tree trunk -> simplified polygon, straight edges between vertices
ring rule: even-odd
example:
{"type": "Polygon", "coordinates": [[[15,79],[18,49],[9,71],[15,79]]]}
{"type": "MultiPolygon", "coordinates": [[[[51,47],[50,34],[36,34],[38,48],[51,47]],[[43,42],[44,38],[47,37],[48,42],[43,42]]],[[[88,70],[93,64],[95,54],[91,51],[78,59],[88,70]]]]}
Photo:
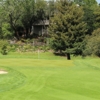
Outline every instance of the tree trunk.
{"type": "Polygon", "coordinates": [[[68,60],[72,59],[70,57],[70,53],[67,53],[67,60],[68,60]]]}

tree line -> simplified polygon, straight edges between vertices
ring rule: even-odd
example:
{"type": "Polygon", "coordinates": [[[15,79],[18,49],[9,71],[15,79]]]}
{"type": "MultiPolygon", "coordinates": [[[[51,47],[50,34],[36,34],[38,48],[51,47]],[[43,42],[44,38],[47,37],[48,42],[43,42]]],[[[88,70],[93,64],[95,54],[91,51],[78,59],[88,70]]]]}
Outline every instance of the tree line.
{"type": "Polygon", "coordinates": [[[23,36],[22,35],[26,38],[29,38],[31,35],[32,24],[36,21],[38,20],[42,20],[49,19],[49,15],[50,16],[52,15],[49,13],[53,13],[49,10],[52,10],[53,1],[47,2],[44,0],[0,0],[0,20],[1,26],[0,24],[1,32],[0,37],[3,38],[10,38],[12,36],[16,36],[18,40],[19,39],[23,36]]]}
{"type": "Polygon", "coordinates": [[[94,55],[100,56],[100,12],[100,8],[99,4],[97,4],[96,0],[57,0],[44,1],[46,0],[0,0],[0,38],[5,39],[12,38],[10,37],[16,36],[19,41],[23,34],[25,38],[26,39],[31,37],[31,33],[32,25],[35,21],[39,20],[43,20],[48,19],[50,22],[49,28],[48,29],[50,41],[50,44],[52,48],[55,52],[64,53],[70,60],[70,54],[77,55],[81,55],[83,56],[95,54],[94,55]]]}

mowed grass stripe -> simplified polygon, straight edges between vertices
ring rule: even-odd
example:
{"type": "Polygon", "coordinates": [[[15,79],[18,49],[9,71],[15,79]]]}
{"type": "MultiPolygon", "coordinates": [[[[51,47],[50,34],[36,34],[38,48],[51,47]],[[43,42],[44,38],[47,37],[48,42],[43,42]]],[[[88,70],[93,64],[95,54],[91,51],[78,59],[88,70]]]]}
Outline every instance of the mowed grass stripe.
{"type": "Polygon", "coordinates": [[[17,88],[25,83],[25,79],[26,79],[25,75],[24,75],[18,71],[15,70],[7,67],[0,67],[0,69],[5,70],[9,73],[5,74],[1,74],[0,77],[0,92],[5,91],[6,91],[17,88]]]}
{"type": "Polygon", "coordinates": [[[38,66],[39,68],[39,66],[42,67],[46,66],[47,67],[68,67],[66,66],[70,67],[68,66],[73,66],[73,62],[72,64],[73,61],[61,60],[54,60],[40,59],[31,59],[25,58],[27,59],[0,59],[0,66],[14,66],[12,67],[17,66],[25,67],[29,66],[34,67],[38,66]]]}

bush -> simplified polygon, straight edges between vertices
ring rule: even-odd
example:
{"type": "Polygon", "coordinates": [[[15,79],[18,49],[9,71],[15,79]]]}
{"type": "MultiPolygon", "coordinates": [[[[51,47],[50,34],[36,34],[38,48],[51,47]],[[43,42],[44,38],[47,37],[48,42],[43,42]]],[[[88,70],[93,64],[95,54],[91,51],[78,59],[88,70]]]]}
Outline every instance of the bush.
{"type": "Polygon", "coordinates": [[[8,54],[7,47],[8,46],[4,45],[3,46],[1,50],[1,54],[6,55],[8,54]]]}
{"type": "Polygon", "coordinates": [[[8,45],[9,44],[7,40],[0,40],[0,50],[3,46],[4,45],[8,45]]]}
{"type": "Polygon", "coordinates": [[[0,50],[1,54],[6,55],[8,54],[7,46],[9,45],[7,41],[5,40],[0,40],[0,50]]]}

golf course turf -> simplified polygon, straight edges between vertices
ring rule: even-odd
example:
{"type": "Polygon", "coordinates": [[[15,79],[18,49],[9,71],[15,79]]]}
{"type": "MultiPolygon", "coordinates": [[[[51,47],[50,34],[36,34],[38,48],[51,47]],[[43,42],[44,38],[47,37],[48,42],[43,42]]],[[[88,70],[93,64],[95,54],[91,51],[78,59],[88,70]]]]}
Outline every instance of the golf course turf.
{"type": "Polygon", "coordinates": [[[0,100],[100,100],[100,59],[98,58],[83,58],[85,59],[79,58],[73,58],[70,61],[63,57],[56,56],[50,53],[33,54],[29,53],[31,54],[10,54],[5,56],[1,55],[0,56],[0,69],[6,70],[9,73],[5,74],[0,74],[0,100]]]}

